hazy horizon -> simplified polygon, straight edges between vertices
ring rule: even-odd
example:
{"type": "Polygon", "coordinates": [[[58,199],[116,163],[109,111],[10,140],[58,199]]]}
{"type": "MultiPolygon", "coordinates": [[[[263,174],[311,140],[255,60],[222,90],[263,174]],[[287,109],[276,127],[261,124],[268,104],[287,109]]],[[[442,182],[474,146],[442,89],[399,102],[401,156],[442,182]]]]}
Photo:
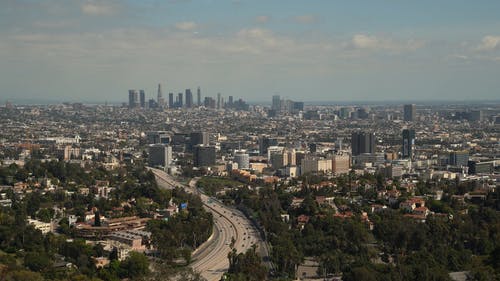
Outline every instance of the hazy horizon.
{"type": "Polygon", "coordinates": [[[164,96],[201,86],[202,96],[231,95],[253,103],[270,102],[272,95],[277,94],[288,99],[307,102],[339,101],[356,103],[367,102],[485,101],[498,100],[500,85],[500,2],[491,0],[479,3],[459,0],[405,2],[373,1],[357,4],[351,1],[259,1],[231,0],[224,1],[196,0],[139,1],[94,0],[49,0],[43,1],[9,0],[0,2],[0,59],[2,63],[0,69],[1,101],[39,101],[101,103],[128,102],[128,89],[144,89],[148,98],[156,98],[157,85],[161,83],[164,96]]]}

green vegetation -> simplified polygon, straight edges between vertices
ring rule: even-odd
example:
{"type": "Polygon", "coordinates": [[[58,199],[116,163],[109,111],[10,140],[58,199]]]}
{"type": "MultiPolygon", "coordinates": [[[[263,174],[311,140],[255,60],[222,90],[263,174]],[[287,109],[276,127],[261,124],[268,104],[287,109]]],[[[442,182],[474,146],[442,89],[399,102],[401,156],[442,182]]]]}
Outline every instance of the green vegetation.
{"type": "Polygon", "coordinates": [[[254,246],[246,251],[248,252],[236,254],[236,249],[232,248],[232,251],[228,255],[229,262],[230,264],[228,272],[225,276],[226,280],[237,281],[258,281],[265,280],[267,276],[267,269],[261,264],[261,260],[260,256],[256,252],[256,247],[254,246]]]}
{"type": "Polygon", "coordinates": [[[199,179],[197,183],[197,187],[203,190],[206,194],[211,196],[215,196],[217,193],[225,188],[233,188],[237,187],[242,186],[242,183],[232,180],[226,178],[216,177],[203,177],[199,179]]]}
{"type": "MultiPolygon", "coordinates": [[[[258,192],[247,189],[234,190],[222,198],[234,202],[255,215],[265,232],[272,249],[271,256],[276,268],[275,279],[294,279],[296,267],[302,262],[304,257],[314,257],[319,263],[318,272],[322,275],[342,275],[344,280],[450,280],[448,273],[455,271],[469,271],[474,280],[498,280],[500,276],[499,258],[500,248],[500,213],[498,207],[499,191],[490,193],[485,201],[478,204],[470,202],[465,207],[452,201],[450,193],[445,194],[441,201],[427,200],[427,205],[431,211],[447,213],[443,216],[429,216],[424,223],[404,216],[404,212],[396,209],[397,205],[382,212],[371,213],[367,207],[347,199],[350,192],[343,187],[355,183],[363,187],[362,182],[377,184],[377,177],[353,176],[334,179],[336,187],[327,186],[316,189],[303,188],[296,192],[288,192],[284,186],[262,188],[258,192]],[[349,217],[334,217],[334,208],[316,203],[315,196],[336,196],[335,202],[340,203],[355,215],[349,217]],[[363,210],[367,211],[374,228],[370,231],[369,224],[359,216],[363,210]],[[292,197],[304,198],[299,207],[291,206],[292,197]],[[309,216],[309,221],[301,226],[296,220],[301,215],[309,216]],[[287,213],[290,217],[290,223],[285,223],[280,215],[287,213]]],[[[374,202],[381,204],[388,203],[374,196],[374,202]]],[[[358,187],[358,192],[371,193],[358,187]]],[[[323,180],[319,178],[313,181],[318,183],[323,180]]],[[[404,191],[401,198],[408,198],[404,191]]],[[[400,184],[394,181],[394,186],[400,184]]]]}
{"type": "Polygon", "coordinates": [[[153,220],[148,223],[147,229],[152,232],[153,243],[159,252],[160,257],[171,263],[177,258],[183,258],[188,264],[190,261],[190,252],[200,245],[208,239],[212,232],[213,220],[212,215],[203,209],[203,205],[199,197],[189,194],[180,189],[175,189],[173,192],[174,197],[181,202],[187,202],[188,206],[187,210],[183,211],[178,215],[167,220],[153,220]]]}
{"type": "MultiPolygon", "coordinates": [[[[11,185],[21,181],[31,193],[15,193],[12,188],[5,190],[7,197],[12,200],[12,207],[0,208],[0,280],[95,280],[114,281],[123,279],[136,280],[164,280],[179,274],[186,276],[186,280],[200,280],[198,275],[189,271],[173,269],[167,262],[172,262],[174,258],[182,257],[188,262],[192,249],[204,242],[211,235],[212,225],[212,216],[205,211],[199,198],[186,193],[179,189],[173,191],[160,189],[156,184],[154,175],[139,164],[130,165],[111,171],[91,166],[82,167],[78,165],[55,161],[43,162],[35,160],[28,161],[23,168],[16,165],[0,168],[0,185],[11,185]],[[97,207],[95,218],[102,214],[108,217],[130,216],[151,217],[156,210],[167,208],[171,199],[175,204],[188,203],[188,208],[169,220],[150,220],[150,226],[153,233],[152,242],[157,245],[162,257],[167,257],[168,250],[176,248],[171,258],[162,265],[154,265],[156,272],[150,272],[150,260],[143,254],[132,252],[129,257],[121,261],[117,260],[117,251],[105,252],[101,245],[92,246],[74,236],[74,229],[69,226],[66,215],[76,215],[79,222],[83,221],[86,212],[97,207]],[[44,235],[26,222],[29,216],[45,222],[57,221],[59,226],[57,236],[51,233],[44,235]],[[79,191],[96,184],[97,180],[106,181],[114,188],[107,199],[103,198],[97,199],[91,188],[88,195],[79,191]],[[105,257],[111,260],[110,265],[96,269],[94,257],[105,257]],[[43,184],[48,178],[57,188],[51,191],[42,191],[43,184]],[[158,271],[166,272],[161,276],[157,275],[158,271]],[[59,211],[64,208],[65,214],[59,211]]],[[[101,224],[100,219],[96,219],[95,225],[101,224]]]]}

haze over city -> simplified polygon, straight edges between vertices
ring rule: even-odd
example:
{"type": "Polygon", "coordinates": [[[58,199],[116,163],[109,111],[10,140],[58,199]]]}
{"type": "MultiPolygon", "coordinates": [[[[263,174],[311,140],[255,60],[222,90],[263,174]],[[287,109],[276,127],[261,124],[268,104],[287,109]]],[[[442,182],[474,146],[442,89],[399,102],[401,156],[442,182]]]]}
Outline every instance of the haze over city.
{"type": "Polygon", "coordinates": [[[128,89],[144,89],[149,97],[155,96],[157,84],[161,82],[165,92],[181,92],[185,89],[201,87],[204,95],[214,96],[219,92],[226,96],[243,97],[250,102],[267,101],[275,94],[288,98],[307,102],[330,101],[352,101],[356,102],[385,100],[416,101],[441,100],[498,100],[500,68],[500,1],[481,1],[481,5],[471,1],[368,1],[364,2],[342,1],[205,1],[7,1],[0,2],[0,47],[2,99],[17,102],[30,101],[125,102],[128,89]]]}

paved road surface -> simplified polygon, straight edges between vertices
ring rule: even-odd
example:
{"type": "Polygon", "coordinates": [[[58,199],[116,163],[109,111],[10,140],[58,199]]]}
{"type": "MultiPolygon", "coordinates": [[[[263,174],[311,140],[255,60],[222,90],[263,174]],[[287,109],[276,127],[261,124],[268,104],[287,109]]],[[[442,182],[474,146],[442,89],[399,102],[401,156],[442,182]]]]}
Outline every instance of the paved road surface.
{"type": "Polygon", "coordinates": [[[191,267],[209,281],[215,281],[220,279],[224,272],[227,272],[229,266],[228,255],[230,251],[230,244],[233,237],[236,241],[234,245],[238,253],[243,252],[252,247],[253,244],[257,244],[258,252],[262,252],[267,256],[267,249],[264,242],[261,238],[258,231],[246,217],[238,210],[226,206],[217,200],[199,192],[196,188],[197,179],[190,180],[189,186],[185,186],[175,180],[163,171],[156,169],[151,169],[156,176],[157,182],[160,187],[172,189],[176,186],[183,186],[189,192],[200,194],[202,200],[205,208],[213,214],[214,222],[214,232],[212,237],[198,248],[193,255],[193,260],[191,267]]]}

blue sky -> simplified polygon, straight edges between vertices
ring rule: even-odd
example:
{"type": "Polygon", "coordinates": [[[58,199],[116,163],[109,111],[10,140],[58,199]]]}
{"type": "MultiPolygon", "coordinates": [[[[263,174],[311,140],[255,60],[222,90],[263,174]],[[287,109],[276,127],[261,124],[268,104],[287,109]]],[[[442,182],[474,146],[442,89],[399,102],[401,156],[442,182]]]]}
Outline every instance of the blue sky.
{"type": "Polygon", "coordinates": [[[217,92],[254,101],[269,101],[271,95],[276,94],[296,100],[310,101],[439,100],[476,100],[499,99],[500,93],[500,1],[466,1],[460,0],[420,1],[388,0],[384,1],[284,0],[280,1],[236,0],[158,0],[152,1],[74,0],[2,0],[0,4],[0,78],[2,100],[43,99],[62,101],[127,101],[127,89],[145,89],[149,97],[155,97],[157,84],[162,83],[163,92],[181,92],[201,86],[203,95],[215,96],[217,92]]]}

